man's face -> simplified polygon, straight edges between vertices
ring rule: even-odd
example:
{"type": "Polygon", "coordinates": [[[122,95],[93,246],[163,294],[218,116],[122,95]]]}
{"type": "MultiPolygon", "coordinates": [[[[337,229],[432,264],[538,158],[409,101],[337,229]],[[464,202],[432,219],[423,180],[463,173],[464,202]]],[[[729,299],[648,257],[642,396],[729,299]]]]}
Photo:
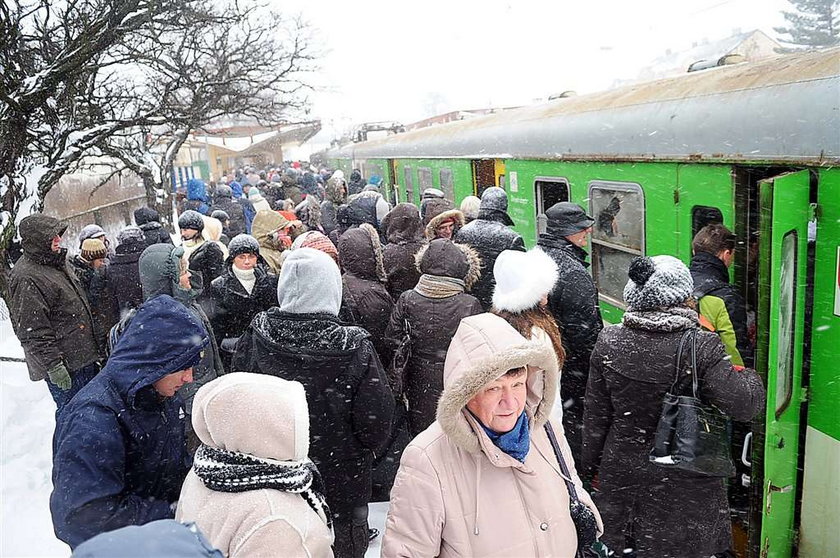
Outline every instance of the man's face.
{"type": "Polygon", "coordinates": [[[193,370],[191,366],[190,368],[182,370],[169,374],[158,380],[153,385],[155,390],[163,397],[172,397],[184,385],[193,381],[193,370]]]}
{"type": "Polygon", "coordinates": [[[436,238],[451,239],[453,234],[454,228],[454,223],[451,221],[447,221],[436,228],[435,231],[436,238]]]}
{"type": "Polygon", "coordinates": [[[60,248],[61,236],[57,235],[55,236],[54,236],[51,242],[51,251],[54,252],[59,252],[60,248]]]}
{"type": "Polygon", "coordinates": [[[467,407],[485,426],[498,433],[508,432],[514,428],[519,417],[524,410],[527,396],[527,389],[526,385],[527,373],[525,368],[521,368],[514,374],[504,375],[486,386],[467,403],[467,407]]]}
{"type": "Polygon", "coordinates": [[[183,240],[191,240],[195,238],[199,233],[200,232],[194,229],[181,229],[181,235],[183,240]]]}
{"type": "Polygon", "coordinates": [[[592,231],[592,226],[573,234],[566,236],[566,239],[574,245],[582,248],[587,246],[587,237],[592,231]]]}

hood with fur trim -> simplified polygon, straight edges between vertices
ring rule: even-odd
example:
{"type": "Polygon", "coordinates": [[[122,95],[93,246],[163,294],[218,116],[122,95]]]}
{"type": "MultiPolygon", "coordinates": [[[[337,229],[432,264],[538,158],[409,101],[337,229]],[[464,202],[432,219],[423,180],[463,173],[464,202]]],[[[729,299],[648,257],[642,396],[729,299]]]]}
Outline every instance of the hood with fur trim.
{"type": "Polygon", "coordinates": [[[436,239],[421,247],[415,255],[415,264],[420,273],[454,278],[464,280],[466,289],[468,292],[481,276],[481,258],[473,248],[467,245],[455,243],[447,239],[436,239]]]}
{"type": "Polygon", "coordinates": [[[480,442],[467,417],[465,410],[467,403],[488,384],[505,374],[509,370],[526,366],[528,371],[527,383],[527,398],[525,407],[531,431],[541,429],[550,416],[557,390],[558,374],[557,358],[548,344],[531,342],[523,337],[503,318],[489,313],[484,313],[462,319],[449,347],[444,366],[444,390],[439,400],[436,418],[443,431],[457,446],[471,453],[480,453],[480,442]]]}
{"type": "Polygon", "coordinates": [[[385,272],[382,247],[376,230],[371,224],[363,223],[359,227],[348,229],[340,238],[338,244],[338,250],[342,265],[346,271],[360,278],[385,282],[387,277],[385,272]]]}
{"type": "MultiPolygon", "coordinates": [[[[450,209],[441,212],[428,219],[428,220],[424,233],[426,239],[431,240],[436,239],[435,232],[437,227],[450,220],[454,222],[453,238],[456,233],[465,225],[465,219],[463,213],[457,209],[450,209]]],[[[427,217],[430,215],[427,211],[427,217]]]]}

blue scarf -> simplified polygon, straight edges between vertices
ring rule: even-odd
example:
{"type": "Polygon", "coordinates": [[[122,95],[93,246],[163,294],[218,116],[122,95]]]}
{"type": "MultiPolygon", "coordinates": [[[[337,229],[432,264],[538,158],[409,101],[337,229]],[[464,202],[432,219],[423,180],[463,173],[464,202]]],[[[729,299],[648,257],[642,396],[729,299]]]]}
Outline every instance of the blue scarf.
{"type": "Polygon", "coordinates": [[[498,433],[485,426],[480,420],[476,419],[490,439],[495,445],[505,453],[523,463],[529,451],[530,446],[529,427],[529,420],[525,411],[523,411],[516,423],[513,429],[505,433],[498,433]]]}

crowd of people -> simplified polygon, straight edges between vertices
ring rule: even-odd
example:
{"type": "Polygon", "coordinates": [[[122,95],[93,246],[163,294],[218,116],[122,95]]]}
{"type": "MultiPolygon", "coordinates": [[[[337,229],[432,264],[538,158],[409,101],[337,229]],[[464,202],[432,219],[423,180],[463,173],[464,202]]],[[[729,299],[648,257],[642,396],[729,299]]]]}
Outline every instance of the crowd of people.
{"type": "Polygon", "coordinates": [[[695,346],[691,368],[702,399],[736,421],[748,421],[764,409],[764,388],[753,369],[742,300],[727,279],[735,238],[722,224],[707,225],[696,236],[691,268],[671,256],[638,257],[630,265],[622,324],[604,327],[585,251],[594,221],[576,204],[561,201],[546,211],[547,228],[531,251],[513,229],[505,190],[492,186],[456,205],[435,188],[424,190],[421,203],[390,205],[380,192],[381,177],[289,168],[242,169],[209,184],[191,178],[178,205],[179,242],[173,242],[155,209],[140,207],[112,244],[103,228],[90,224],[79,234],[72,257],[62,245],[67,226],[40,213],[21,220],[22,255],[11,273],[9,308],[33,380],[44,380],[57,405],[51,505],[55,534],[84,557],[141,537],[138,528],[162,534],[155,548],[164,553],[167,544],[195,545],[226,556],[363,556],[376,531],[368,526],[368,503],[389,500],[382,556],[578,556],[581,551],[643,557],[726,556],[732,546],[725,478],[669,467],[650,457],[664,399],[683,370],[678,351],[689,334],[695,346]]]}

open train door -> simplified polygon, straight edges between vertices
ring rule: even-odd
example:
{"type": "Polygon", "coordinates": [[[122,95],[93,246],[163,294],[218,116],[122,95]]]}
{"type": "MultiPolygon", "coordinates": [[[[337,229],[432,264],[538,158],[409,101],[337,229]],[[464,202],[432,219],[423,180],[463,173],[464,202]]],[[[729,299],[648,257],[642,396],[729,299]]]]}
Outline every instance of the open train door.
{"type": "Polygon", "coordinates": [[[804,400],[802,386],[804,354],[808,252],[808,236],[810,175],[808,170],[779,175],[760,182],[760,236],[759,311],[758,370],[766,373],[767,401],[763,449],[762,518],[760,537],[760,558],[791,556],[796,508],[800,429],[804,400]]]}

